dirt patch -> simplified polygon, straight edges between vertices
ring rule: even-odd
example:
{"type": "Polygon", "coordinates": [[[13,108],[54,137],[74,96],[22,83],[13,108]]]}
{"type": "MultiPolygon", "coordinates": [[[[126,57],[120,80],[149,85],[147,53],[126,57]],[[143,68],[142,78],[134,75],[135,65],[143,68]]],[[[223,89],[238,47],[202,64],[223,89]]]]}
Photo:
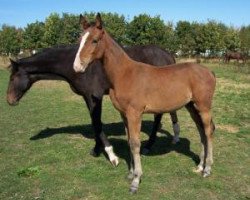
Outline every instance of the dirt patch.
{"type": "Polygon", "coordinates": [[[231,125],[217,125],[216,128],[217,128],[224,131],[231,133],[235,133],[239,132],[239,128],[237,126],[231,125]]]}
{"type": "Polygon", "coordinates": [[[223,89],[225,88],[240,89],[250,89],[250,84],[246,83],[239,83],[235,81],[223,78],[217,78],[218,85],[223,89]]]}

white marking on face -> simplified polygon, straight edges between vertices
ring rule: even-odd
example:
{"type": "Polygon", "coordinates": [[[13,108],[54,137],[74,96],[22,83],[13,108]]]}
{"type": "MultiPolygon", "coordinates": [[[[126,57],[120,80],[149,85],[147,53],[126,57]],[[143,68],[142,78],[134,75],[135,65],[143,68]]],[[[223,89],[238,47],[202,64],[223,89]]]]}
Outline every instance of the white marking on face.
{"type": "Polygon", "coordinates": [[[80,46],[76,55],[74,62],[73,67],[76,73],[77,72],[81,72],[79,71],[83,72],[85,71],[85,67],[83,70],[83,67],[81,63],[80,57],[80,53],[82,49],[83,48],[86,41],[90,33],[88,32],[86,32],[82,37],[81,41],[80,46]]]}

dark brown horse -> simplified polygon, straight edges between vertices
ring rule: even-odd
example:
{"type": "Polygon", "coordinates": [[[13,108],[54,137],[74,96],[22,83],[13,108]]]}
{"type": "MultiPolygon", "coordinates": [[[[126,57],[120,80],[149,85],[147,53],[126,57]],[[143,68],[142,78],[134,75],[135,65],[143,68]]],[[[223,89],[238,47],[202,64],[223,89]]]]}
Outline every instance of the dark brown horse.
{"type": "MultiPolygon", "coordinates": [[[[91,64],[85,74],[79,74],[75,73],[72,67],[79,45],[69,45],[67,46],[56,47],[43,50],[42,52],[27,58],[21,59],[11,63],[11,72],[8,90],[7,93],[7,100],[10,105],[16,105],[29,88],[36,82],[42,80],[64,80],[68,82],[74,92],[82,96],[86,103],[89,110],[95,135],[96,144],[92,152],[92,155],[96,156],[100,154],[101,148],[103,146],[107,153],[111,162],[116,165],[118,164],[118,159],[113,152],[112,147],[106,137],[102,130],[101,113],[103,95],[108,93],[109,87],[111,87],[99,60],[91,64]]],[[[167,52],[153,45],[146,46],[137,46],[126,48],[126,52],[133,58],[143,62],[158,65],[170,64],[175,62],[172,56],[167,52]]],[[[155,140],[157,131],[162,115],[156,115],[151,135],[144,149],[144,152],[148,152],[155,140]]],[[[174,138],[174,142],[178,142],[179,128],[177,116],[174,111],[171,115],[175,135],[174,138]]]]}
{"type": "Polygon", "coordinates": [[[111,84],[110,95],[111,100],[114,106],[122,114],[127,131],[128,141],[132,155],[129,178],[133,179],[130,190],[133,193],[137,191],[142,173],[140,154],[140,137],[141,119],[143,113],[161,113],[172,112],[184,106],[187,108],[196,124],[201,137],[202,149],[200,156],[200,162],[196,172],[203,172],[204,178],[210,174],[213,161],[212,150],[212,135],[214,131],[214,126],[211,113],[212,101],[216,83],[215,75],[208,69],[198,64],[190,63],[184,63],[161,68],[135,61],[130,58],[126,53],[110,36],[103,27],[100,14],[98,12],[95,24],[89,24],[86,19],[82,19],[83,23],[84,31],[80,46],[75,58],[74,69],[77,72],[84,72],[92,61],[99,58],[102,62],[108,78],[111,84]]]}
{"type": "Polygon", "coordinates": [[[239,62],[241,59],[244,64],[246,62],[246,58],[242,53],[238,52],[228,52],[226,53],[225,53],[224,57],[224,61],[225,63],[229,63],[231,59],[232,60],[235,59],[239,64],[239,62]]]}

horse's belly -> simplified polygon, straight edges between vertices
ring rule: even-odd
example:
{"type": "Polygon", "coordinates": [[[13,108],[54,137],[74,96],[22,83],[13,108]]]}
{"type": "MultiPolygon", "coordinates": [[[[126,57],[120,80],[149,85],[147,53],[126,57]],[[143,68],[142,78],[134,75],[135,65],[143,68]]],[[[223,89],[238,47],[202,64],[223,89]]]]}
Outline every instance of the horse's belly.
{"type": "Polygon", "coordinates": [[[188,93],[184,94],[177,94],[179,93],[168,96],[170,95],[161,95],[156,98],[152,97],[152,96],[148,98],[148,100],[144,110],[145,113],[165,113],[180,109],[181,108],[191,101],[191,94],[188,93]]]}

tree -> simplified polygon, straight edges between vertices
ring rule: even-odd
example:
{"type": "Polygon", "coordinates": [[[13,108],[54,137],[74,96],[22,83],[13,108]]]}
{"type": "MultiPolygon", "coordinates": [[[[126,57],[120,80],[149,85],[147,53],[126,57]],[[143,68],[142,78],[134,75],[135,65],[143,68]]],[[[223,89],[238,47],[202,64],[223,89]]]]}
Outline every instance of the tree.
{"type": "Polygon", "coordinates": [[[178,43],[176,35],[174,29],[174,27],[173,23],[169,22],[166,24],[165,25],[165,32],[163,40],[163,47],[173,53],[176,53],[178,50],[178,43]]]}
{"type": "Polygon", "coordinates": [[[21,29],[17,29],[13,26],[4,25],[1,27],[0,34],[0,49],[1,53],[8,54],[16,54],[20,51],[22,44],[22,36],[23,30],[21,29]]]}
{"type": "Polygon", "coordinates": [[[176,34],[179,47],[183,55],[191,55],[194,53],[195,49],[195,43],[193,29],[190,22],[186,21],[179,21],[176,26],[175,33],[176,34]]]}
{"type": "Polygon", "coordinates": [[[240,47],[241,43],[240,42],[239,33],[240,32],[232,27],[230,27],[226,32],[225,36],[224,34],[224,39],[226,50],[233,51],[238,51],[240,47]]]}
{"type": "Polygon", "coordinates": [[[26,28],[24,29],[23,38],[23,47],[24,49],[28,49],[32,50],[33,49],[37,49],[42,48],[42,41],[44,33],[44,24],[45,23],[36,21],[35,23],[28,24],[26,28]]]}
{"type": "Polygon", "coordinates": [[[139,16],[135,16],[134,18],[128,25],[127,33],[128,43],[132,45],[145,44],[155,44],[164,47],[164,43],[166,38],[166,28],[164,24],[163,20],[161,20],[159,16],[153,17],[148,16],[150,15],[144,14],[140,14],[139,16]]]}
{"type": "Polygon", "coordinates": [[[239,36],[241,43],[241,50],[246,53],[249,54],[250,52],[250,25],[246,26],[241,27],[239,34],[239,36]]]}
{"type": "Polygon", "coordinates": [[[60,44],[61,43],[61,39],[63,32],[62,33],[63,28],[63,24],[60,18],[59,14],[55,13],[53,13],[45,20],[44,35],[42,40],[43,44],[43,47],[48,47],[60,44]]]}
{"type": "Polygon", "coordinates": [[[77,42],[81,31],[79,21],[79,16],[71,14],[63,13],[61,20],[62,26],[62,28],[61,33],[62,31],[61,37],[59,41],[59,43],[64,44],[73,44],[77,42]]]}

